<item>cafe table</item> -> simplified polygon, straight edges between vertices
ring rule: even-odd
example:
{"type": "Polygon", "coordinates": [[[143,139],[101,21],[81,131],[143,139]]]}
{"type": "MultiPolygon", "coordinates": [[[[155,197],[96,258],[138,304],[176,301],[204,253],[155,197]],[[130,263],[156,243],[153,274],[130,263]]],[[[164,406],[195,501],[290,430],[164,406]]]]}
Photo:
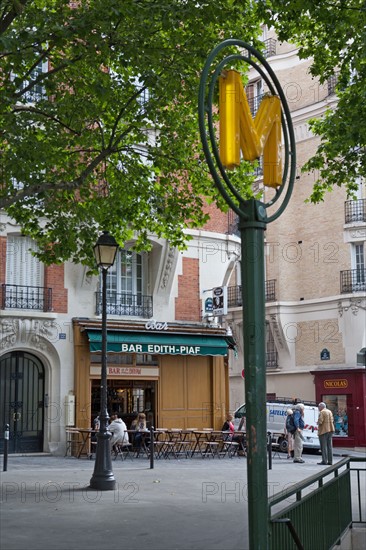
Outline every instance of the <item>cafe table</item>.
{"type": "Polygon", "coordinates": [[[193,432],[196,439],[191,455],[200,454],[202,458],[209,456],[216,457],[214,456],[218,455],[219,442],[215,440],[215,436],[212,429],[207,430],[198,430],[193,432]]]}
{"type": "Polygon", "coordinates": [[[88,458],[89,458],[93,457],[90,451],[90,442],[92,434],[98,433],[97,432],[97,431],[93,429],[89,428],[78,428],[76,433],[80,434],[81,436],[81,443],[77,454],[77,458],[80,458],[84,450],[88,458]]]}

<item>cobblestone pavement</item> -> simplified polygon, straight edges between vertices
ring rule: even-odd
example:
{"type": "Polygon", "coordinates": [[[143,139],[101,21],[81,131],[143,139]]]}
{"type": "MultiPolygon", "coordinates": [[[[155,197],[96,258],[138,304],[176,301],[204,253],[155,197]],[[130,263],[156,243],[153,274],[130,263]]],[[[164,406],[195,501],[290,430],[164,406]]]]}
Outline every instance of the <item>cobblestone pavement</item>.
{"type": "MultiPolygon", "coordinates": [[[[207,458],[156,460],[154,469],[150,469],[150,463],[147,457],[123,461],[119,458],[112,463],[116,484],[115,490],[100,492],[87,488],[94,469],[94,460],[39,455],[23,456],[9,455],[8,470],[1,475],[1,526],[0,550],[113,550],[117,549],[130,550],[145,548],[152,550],[235,550],[248,548],[247,513],[247,460],[243,457],[217,459],[207,458]]],[[[296,464],[286,459],[286,455],[274,455],[272,469],[268,471],[268,494],[276,493],[319,472],[319,455],[304,455],[305,464],[296,464]]],[[[364,451],[337,450],[336,455],[349,454],[365,456],[364,451]]]]}

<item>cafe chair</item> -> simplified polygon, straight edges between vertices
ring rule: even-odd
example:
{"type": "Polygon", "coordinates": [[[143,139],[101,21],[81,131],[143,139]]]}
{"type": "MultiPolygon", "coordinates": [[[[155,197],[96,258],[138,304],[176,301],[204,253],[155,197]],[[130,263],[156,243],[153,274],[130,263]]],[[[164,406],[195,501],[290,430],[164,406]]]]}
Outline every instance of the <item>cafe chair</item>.
{"type": "Polygon", "coordinates": [[[116,460],[118,456],[120,456],[122,460],[125,460],[128,456],[132,461],[133,459],[131,451],[132,449],[132,444],[126,442],[122,444],[115,444],[114,447],[114,460],[116,460]]]}
{"type": "Polygon", "coordinates": [[[224,436],[222,440],[222,445],[221,450],[222,456],[227,456],[231,458],[237,454],[238,454],[239,447],[239,443],[230,439],[229,439],[224,436]]]}

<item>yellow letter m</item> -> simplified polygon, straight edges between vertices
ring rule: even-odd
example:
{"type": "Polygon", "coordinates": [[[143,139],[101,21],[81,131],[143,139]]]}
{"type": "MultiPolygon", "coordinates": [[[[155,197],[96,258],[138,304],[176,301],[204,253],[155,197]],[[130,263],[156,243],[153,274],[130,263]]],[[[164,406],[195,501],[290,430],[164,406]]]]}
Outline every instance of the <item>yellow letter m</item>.
{"type": "Polygon", "coordinates": [[[281,133],[281,108],[280,99],[276,96],[265,96],[262,100],[254,121],[252,117],[239,72],[235,70],[227,70],[219,79],[219,107],[220,129],[220,160],[225,167],[232,169],[240,164],[240,149],[244,159],[250,161],[257,159],[263,154],[263,184],[270,187],[276,187],[282,184],[281,133]]]}

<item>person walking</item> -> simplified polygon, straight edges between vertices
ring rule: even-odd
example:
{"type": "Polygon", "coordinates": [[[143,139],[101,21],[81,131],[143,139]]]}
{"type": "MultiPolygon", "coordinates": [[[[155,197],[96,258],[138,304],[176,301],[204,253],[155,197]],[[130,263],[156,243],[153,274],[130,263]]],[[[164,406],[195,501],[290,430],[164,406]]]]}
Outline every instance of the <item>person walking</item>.
{"type": "Polygon", "coordinates": [[[333,415],[331,411],[327,408],[325,402],[320,402],[318,405],[319,413],[318,422],[317,420],[318,428],[318,433],[320,444],[321,451],[322,455],[322,461],[317,464],[322,465],[332,465],[333,461],[332,436],[335,431],[333,415]]]}
{"type": "Polygon", "coordinates": [[[303,445],[303,439],[302,431],[304,428],[304,404],[300,403],[293,407],[293,416],[294,424],[296,429],[294,435],[294,458],[293,463],[302,463],[306,462],[302,459],[303,445]]]}

